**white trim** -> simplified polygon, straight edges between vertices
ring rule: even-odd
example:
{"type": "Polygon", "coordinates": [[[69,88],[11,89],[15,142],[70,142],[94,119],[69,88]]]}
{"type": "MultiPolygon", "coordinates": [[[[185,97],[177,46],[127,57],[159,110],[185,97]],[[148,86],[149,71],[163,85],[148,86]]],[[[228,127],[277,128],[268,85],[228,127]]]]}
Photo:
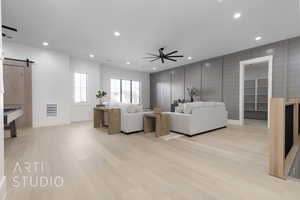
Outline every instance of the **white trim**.
{"type": "Polygon", "coordinates": [[[240,122],[240,120],[230,120],[229,118],[228,123],[228,124],[233,125],[242,125],[240,122]]]}
{"type": "Polygon", "coordinates": [[[271,55],[269,56],[261,57],[253,59],[242,61],[240,63],[240,85],[239,92],[240,90],[239,105],[239,120],[241,125],[245,124],[244,123],[244,93],[245,67],[247,65],[260,63],[264,62],[268,62],[268,129],[270,126],[270,107],[272,95],[272,84],[273,60],[273,56],[271,55]]]}
{"type": "Polygon", "coordinates": [[[0,184],[0,200],[5,200],[7,196],[7,190],[6,181],[6,177],[4,176],[1,181],[0,184]]]}

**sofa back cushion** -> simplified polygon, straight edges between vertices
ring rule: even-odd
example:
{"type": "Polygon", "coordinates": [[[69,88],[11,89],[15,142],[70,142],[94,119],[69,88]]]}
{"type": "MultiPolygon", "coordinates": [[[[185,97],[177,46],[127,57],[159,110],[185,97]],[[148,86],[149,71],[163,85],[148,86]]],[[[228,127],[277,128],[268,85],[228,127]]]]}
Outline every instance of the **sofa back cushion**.
{"type": "Polygon", "coordinates": [[[121,106],[122,108],[121,107],[122,112],[127,113],[134,113],[143,112],[143,106],[141,105],[128,104],[121,106]]]}
{"type": "Polygon", "coordinates": [[[192,114],[192,110],[195,108],[212,107],[217,107],[221,106],[225,107],[225,104],[222,102],[194,102],[190,103],[185,103],[183,107],[183,112],[186,114],[192,114]]]}

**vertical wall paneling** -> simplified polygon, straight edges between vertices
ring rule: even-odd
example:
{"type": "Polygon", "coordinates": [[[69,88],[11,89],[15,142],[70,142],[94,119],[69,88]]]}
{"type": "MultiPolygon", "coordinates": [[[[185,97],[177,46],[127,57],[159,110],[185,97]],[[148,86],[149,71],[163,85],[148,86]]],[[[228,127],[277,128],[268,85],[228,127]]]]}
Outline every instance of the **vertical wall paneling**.
{"type": "Polygon", "coordinates": [[[170,71],[171,77],[171,102],[178,99],[182,99],[186,98],[184,96],[185,72],[185,68],[183,67],[179,67],[181,68],[175,68],[175,69],[170,71]]]}
{"type": "Polygon", "coordinates": [[[239,118],[239,97],[240,67],[240,61],[246,60],[250,58],[250,52],[248,51],[244,51],[242,52],[241,52],[225,56],[224,55],[224,60],[223,69],[224,67],[223,76],[223,99],[227,109],[229,113],[229,119],[238,120],[239,118]]]}
{"type": "Polygon", "coordinates": [[[215,58],[217,59],[210,60],[202,64],[202,83],[201,96],[204,101],[216,101],[218,102],[222,100],[222,59],[220,58],[215,58]]]}
{"type": "Polygon", "coordinates": [[[199,96],[194,99],[196,100],[200,100],[201,98],[201,78],[202,80],[201,73],[201,67],[202,67],[201,63],[194,63],[196,64],[189,65],[185,67],[185,86],[184,91],[185,95],[185,99],[189,99],[189,96],[186,89],[189,88],[195,87],[198,90],[199,96]]]}
{"type": "Polygon", "coordinates": [[[288,77],[288,81],[287,79],[288,85],[288,97],[291,98],[300,98],[300,52],[300,38],[297,38],[290,40],[288,44],[288,73],[287,71],[288,77]]]}

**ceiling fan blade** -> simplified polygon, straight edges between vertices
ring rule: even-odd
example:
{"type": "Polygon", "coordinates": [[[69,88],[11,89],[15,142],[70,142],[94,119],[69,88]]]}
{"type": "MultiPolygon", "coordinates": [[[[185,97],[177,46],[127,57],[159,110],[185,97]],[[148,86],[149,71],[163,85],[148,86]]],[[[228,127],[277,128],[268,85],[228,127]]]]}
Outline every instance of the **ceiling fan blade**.
{"type": "Polygon", "coordinates": [[[158,57],[160,56],[152,53],[147,53],[147,55],[158,57]]]}
{"type": "Polygon", "coordinates": [[[164,58],[171,61],[177,62],[177,60],[169,58],[169,57],[164,58]]]}
{"type": "Polygon", "coordinates": [[[157,56],[154,56],[150,57],[142,57],[142,59],[149,59],[160,58],[157,56]]]}
{"type": "Polygon", "coordinates": [[[162,62],[163,63],[164,63],[164,59],[165,58],[161,57],[160,58],[162,62]]]}
{"type": "Polygon", "coordinates": [[[172,52],[171,52],[165,55],[166,56],[167,56],[177,53],[179,51],[174,51],[172,52]]]}
{"type": "Polygon", "coordinates": [[[17,30],[18,29],[14,28],[4,25],[2,25],[2,28],[13,31],[17,32],[17,30]]]}
{"type": "Polygon", "coordinates": [[[172,55],[174,56],[170,55],[172,56],[165,56],[170,58],[174,58],[179,57],[177,58],[181,57],[185,57],[182,55],[172,55]]]}
{"type": "Polygon", "coordinates": [[[161,58],[156,58],[150,61],[151,62],[152,62],[160,59],[161,58]]]}

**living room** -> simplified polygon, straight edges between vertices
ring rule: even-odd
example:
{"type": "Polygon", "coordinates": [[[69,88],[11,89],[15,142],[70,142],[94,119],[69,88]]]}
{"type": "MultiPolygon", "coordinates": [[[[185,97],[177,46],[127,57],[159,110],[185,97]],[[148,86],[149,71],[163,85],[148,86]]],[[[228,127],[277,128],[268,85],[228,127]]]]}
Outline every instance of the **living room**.
{"type": "Polygon", "coordinates": [[[203,199],[298,199],[300,195],[299,111],[300,95],[300,2],[296,0],[287,1],[229,0],[182,1],[136,0],[126,2],[117,0],[112,2],[94,1],[89,2],[48,0],[39,2],[31,0],[22,2],[15,0],[2,0],[1,73],[3,77],[0,88],[3,99],[1,113],[3,121],[0,147],[0,199],[203,199]]]}

